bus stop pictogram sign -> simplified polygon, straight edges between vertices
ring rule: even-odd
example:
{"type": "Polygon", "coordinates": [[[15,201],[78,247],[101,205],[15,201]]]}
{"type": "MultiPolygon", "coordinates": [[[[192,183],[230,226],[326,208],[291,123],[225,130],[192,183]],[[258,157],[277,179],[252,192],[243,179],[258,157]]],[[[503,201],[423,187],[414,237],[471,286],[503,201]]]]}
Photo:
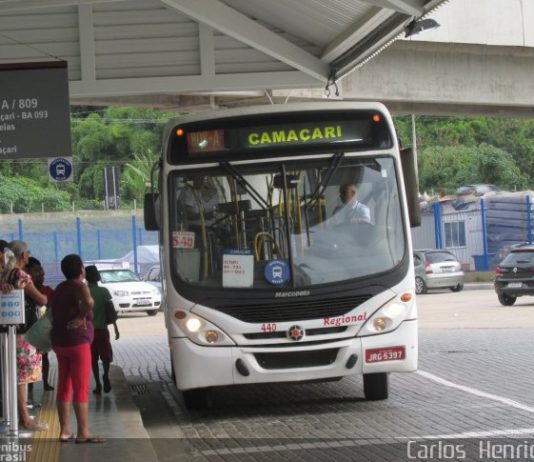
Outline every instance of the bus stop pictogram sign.
{"type": "Polygon", "coordinates": [[[0,159],[38,158],[45,157],[71,157],[70,116],[67,65],[64,61],[0,64],[0,159]]]}
{"type": "Polygon", "coordinates": [[[48,159],[48,166],[49,180],[57,182],[72,181],[73,176],[72,157],[65,158],[61,157],[60,158],[48,159]]]}

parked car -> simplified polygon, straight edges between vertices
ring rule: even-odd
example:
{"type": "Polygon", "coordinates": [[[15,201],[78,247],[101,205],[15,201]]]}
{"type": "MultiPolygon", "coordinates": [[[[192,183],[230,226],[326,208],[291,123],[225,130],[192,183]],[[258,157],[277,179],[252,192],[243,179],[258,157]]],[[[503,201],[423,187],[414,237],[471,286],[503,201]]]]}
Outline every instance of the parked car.
{"type": "Polygon", "coordinates": [[[502,191],[500,188],[492,184],[471,184],[469,185],[465,185],[460,187],[456,190],[456,194],[461,196],[466,195],[470,195],[481,196],[487,193],[493,192],[497,193],[502,191]]]}
{"type": "Polygon", "coordinates": [[[141,280],[135,273],[128,269],[109,269],[107,270],[100,270],[101,280],[100,285],[107,288],[111,293],[114,306],[118,313],[143,311],[152,316],[157,314],[161,303],[161,295],[159,289],[141,280]]]}
{"type": "Polygon", "coordinates": [[[161,273],[160,266],[159,264],[157,265],[151,266],[143,278],[143,280],[149,284],[150,284],[158,289],[161,294],[162,289],[161,282],[161,273]]]}
{"type": "Polygon", "coordinates": [[[464,284],[464,273],[461,268],[461,264],[451,252],[441,249],[414,250],[414,261],[416,281],[416,294],[425,294],[429,289],[448,288],[454,292],[462,291],[464,284]]]}
{"type": "Polygon", "coordinates": [[[519,296],[530,295],[534,295],[534,244],[520,244],[511,247],[509,254],[500,262],[496,268],[496,277],[494,285],[500,303],[505,306],[509,306],[513,305],[519,296]]]}

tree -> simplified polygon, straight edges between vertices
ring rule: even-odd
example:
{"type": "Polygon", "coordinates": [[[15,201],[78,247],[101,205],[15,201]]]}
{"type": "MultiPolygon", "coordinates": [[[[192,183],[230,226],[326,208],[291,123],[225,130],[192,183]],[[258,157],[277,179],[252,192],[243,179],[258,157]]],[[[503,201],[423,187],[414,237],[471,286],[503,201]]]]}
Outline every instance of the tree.
{"type": "Polygon", "coordinates": [[[419,151],[418,159],[420,190],[432,190],[445,189],[451,192],[463,184],[476,183],[492,183],[507,189],[522,188],[527,187],[527,179],[521,172],[510,154],[500,149],[484,144],[473,147],[461,145],[453,146],[438,146],[424,149],[419,151]]]}
{"type": "Polygon", "coordinates": [[[134,154],[134,162],[127,163],[123,174],[121,178],[121,183],[125,197],[125,199],[134,199],[141,202],[145,192],[145,187],[151,182],[150,174],[154,163],[158,157],[150,149],[134,154]]]}

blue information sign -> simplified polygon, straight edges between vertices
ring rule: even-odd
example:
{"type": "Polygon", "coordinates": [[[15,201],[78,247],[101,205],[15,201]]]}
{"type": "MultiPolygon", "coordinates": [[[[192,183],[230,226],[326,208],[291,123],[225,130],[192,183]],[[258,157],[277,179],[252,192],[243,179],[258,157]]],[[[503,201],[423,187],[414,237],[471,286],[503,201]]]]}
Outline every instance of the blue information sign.
{"type": "Polygon", "coordinates": [[[49,176],[51,180],[59,182],[71,180],[73,171],[72,162],[71,158],[58,157],[54,159],[49,160],[48,170],[49,172],[49,176]]]}
{"type": "Polygon", "coordinates": [[[285,261],[281,260],[272,260],[266,264],[264,271],[264,276],[267,282],[274,285],[280,285],[286,283],[289,279],[289,266],[285,261]]]}

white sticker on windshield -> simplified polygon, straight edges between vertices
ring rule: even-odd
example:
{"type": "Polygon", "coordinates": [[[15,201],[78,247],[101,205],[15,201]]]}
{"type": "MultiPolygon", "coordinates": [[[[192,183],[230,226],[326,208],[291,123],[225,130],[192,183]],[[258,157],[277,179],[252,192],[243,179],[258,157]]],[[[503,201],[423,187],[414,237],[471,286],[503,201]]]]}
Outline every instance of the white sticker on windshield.
{"type": "Polygon", "coordinates": [[[381,174],[382,178],[386,178],[388,177],[387,170],[385,169],[381,169],[381,174]]]}
{"type": "Polygon", "coordinates": [[[223,287],[252,287],[254,280],[254,255],[249,250],[225,249],[223,255],[223,287]]]}

